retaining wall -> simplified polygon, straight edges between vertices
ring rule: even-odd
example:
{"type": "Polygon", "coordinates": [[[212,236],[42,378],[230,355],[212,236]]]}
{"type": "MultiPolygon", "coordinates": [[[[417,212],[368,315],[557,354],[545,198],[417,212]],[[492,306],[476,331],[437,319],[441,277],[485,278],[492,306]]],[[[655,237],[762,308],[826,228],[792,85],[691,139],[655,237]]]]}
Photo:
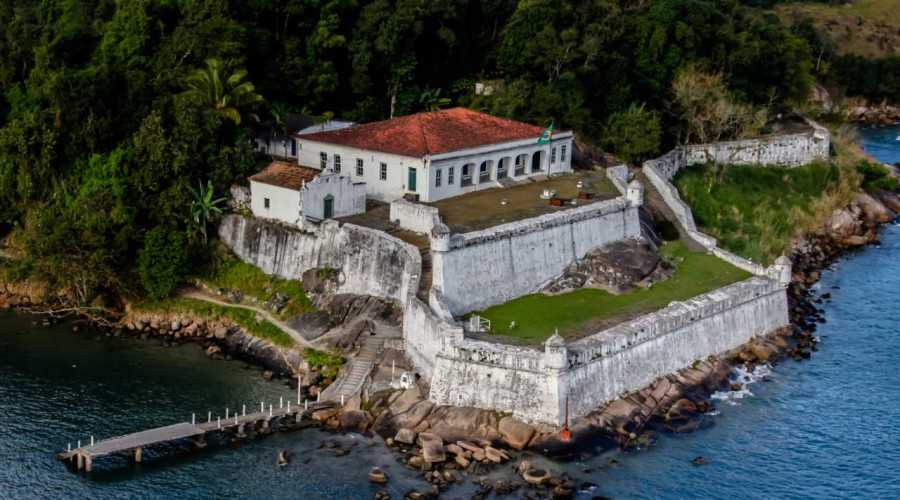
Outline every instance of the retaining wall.
{"type": "Polygon", "coordinates": [[[437,355],[429,398],[437,404],[468,406],[513,413],[516,417],[528,421],[561,425],[565,417],[565,404],[568,399],[570,419],[583,416],[604,403],[618,398],[628,392],[641,389],[657,378],[690,365],[693,361],[732,350],[751,340],[789,323],[785,288],[773,280],[755,277],[681,303],[674,303],[659,311],[603,331],[573,343],[552,349],[549,342],[543,351],[466,339],[456,340],[437,355]]]}
{"type": "Polygon", "coordinates": [[[446,250],[441,250],[442,244],[432,239],[433,286],[442,291],[447,307],[456,316],[505,302],[536,291],[543,285],[560,274],[574,260],[582,258],[589,250],[616,241],[641,236],[637,206],[621,197],[614,200],[603,201],[581,207],[498,226],[485,230],[450,236],[446,250]]]}
{"type": "Polygon", "coordinates": [[[401,228],[415,232],[422,233],[430,235],[434,225],[440,222],[439,213],[437,208],[417,203],[410,202],[401,198],[390,203],[390,212],[389,217],[391,222],[397,223],[401,228]]]}
{"type": "Polygon", "coordinates": [[[421,268],[421,257],[414,247],[381,231],[329,220],[311,229],[300,229],[260,219],[231,214],[224,218],[219,227],[219,237],[241,260],[258,267],[265,273],[287,279],[300,279],[306,270],[321,268],[332,268],[340,271],[338,292],[374,296],[406,303],[410,294],[414,294],[418,287],[418,278],[421,268]]]}

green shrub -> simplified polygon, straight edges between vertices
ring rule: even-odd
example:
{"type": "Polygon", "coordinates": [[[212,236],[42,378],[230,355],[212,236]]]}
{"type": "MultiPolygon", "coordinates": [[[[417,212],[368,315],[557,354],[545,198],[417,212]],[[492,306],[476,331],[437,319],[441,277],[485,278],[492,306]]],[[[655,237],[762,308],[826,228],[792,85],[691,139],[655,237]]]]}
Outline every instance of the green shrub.
{"type": "Polygon", "coordinates": [[[658,113],[645,110],[644,106],[631,105],[627,110],[612,114],[607,121],[604,133],[604,143],[614,154],[631,163],[636,163],[657,154],[660,148],[662,132],[658,113]]]}
{"type": "Polygon", "coordinates": [[[184,279],[188,261],[188,251],[187,238],[183,232],[171,230],[163,226],[158,226],[147,233],[138,261],[139,274],[143,285],[148,294],[155,299],[160,299],[168,296],[184,279]]]}
{"type": "Polygon", "coordinates": [[[895,177],[891,175],[887,167],[870,161],[861,161],[856,166],[857,171],[863,176],[863,186],[866,190],[871,191],[882,189],[884,190],[895,191],[900,187],[900,181],[895,177]]]}
{"type": "Polygon", "coordinates": [[[321,372],[323,376],[330,378],[335,378],[344,362],[343,358],[337,354],[318,350],[311,348],[304,349],[304,356],[311,368],[317,369],[321,372]]]}

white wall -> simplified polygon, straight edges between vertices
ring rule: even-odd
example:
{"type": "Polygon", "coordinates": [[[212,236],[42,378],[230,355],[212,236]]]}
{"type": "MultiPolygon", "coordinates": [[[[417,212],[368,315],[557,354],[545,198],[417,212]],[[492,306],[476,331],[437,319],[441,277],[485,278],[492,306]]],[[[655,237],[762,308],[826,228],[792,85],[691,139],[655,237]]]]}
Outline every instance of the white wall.
{"type": "Polygon", "coordinates": [[[511,413],[522,420],[559,425],[563,424],[567,400],[570,419],[583,416],[605,403],[647,386],[657,378],[689,366],[696,360],[724,353],[788,324],[786,290],[771,279],[751,278],[627,322],[562,347],[563,364],[547,345],[538,350],[467,339],[455,340],[436,355],[429,398],[437,404],[475,407],[511,413]]]}
{"type": "Polygon", "coordinates": [[[333,199],[334,219],[366,212],[366,191],[364,183],[355,182],[348,176],[335,174],[323,173],[304,185],[301,191],[302,210],[304,215],[320,219],[324,219],[324,210],[325,198],[330,195],[333,199]]]}
{"type": "Polygon", "coordinates": [[[620,197],[564,211],[502,225],[485,230],[451,236],[449,251],[438,251],[442,246],[432,240],[433,286],[442,292],[447,305],[454,315],[460,315],[511,300],[536,291],[544,284],[561,274],[566,267],[592,249],[615,241],[640,237],[640,227],[637,207],[620,197]]]}
{"type": "Polygon", "coordinates": [[[418,278],[421,268],[421,256],[415,247],[383,232],[350,224],[327,220],[308,231],[233,214],[224,217],[219,227],[219,237],[241,260],[258,267],[265,273],[287,279],[300,279],[305,271],[312,269],[331,268],[340,270],[338,293],[348,293],[374,296],[406,303],[410,293],[414,295],[418,287],[418,278]]]}
{"type": "Polygon", "coordinates": [[[407,194],[408,168],[417,168],[417,193],[424,193],[425,180],[423,159],[363,150],[344,146],[314,142],[299,136],[297,140],[300,147],[298,163],[302,165],[320,169],[320,153],[325,152],[328,156],[327,168],[333,168],[335,153],[341,156],[341,174],[350,176],[355,182],[365,182],[368,196],[381,201],[390,202],[407,194]],[[356,172],[356,159],[362,159],[364,163],[363,176],[358,176],[356,172]],[[380,180],[380,165],[383,162],[387,164],[387,180],[380,180]]]}
{"type": "Polygon", "coordinates": [[[257,152],[258,151],[275,157],[284,158],[296,158],[291,147],[292,138],[271,138],[268,140],[261,138],[255,138],[257,152]]]}
{"type": "Polygon", "coordinates": [[[278,220],[290,224],[295,224],[300,220],[300,201],[301,197],[298,191],[250,180],[250,187],[251,193],[250,208],[255,217],[278,220]],[[269,209],[265,208],[265,199],[269,199],[269,209]]]}
{"type": "Polygon", "coordinates": [[[434,225],[440,222],[439,213],[438,209],[430,206],[417,203],[413,203],[401,198],[390,203],[390,209],[389,218],[392,223],[398,224],[401,228],[415,232],[430,235],[434,225]]]}

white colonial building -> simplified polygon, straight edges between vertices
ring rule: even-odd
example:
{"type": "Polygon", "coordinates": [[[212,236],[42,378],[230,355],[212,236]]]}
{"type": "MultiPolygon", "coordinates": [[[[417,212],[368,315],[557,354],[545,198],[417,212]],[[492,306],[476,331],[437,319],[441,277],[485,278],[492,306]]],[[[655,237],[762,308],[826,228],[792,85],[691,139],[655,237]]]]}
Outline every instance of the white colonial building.
{"type": "Polygon", "coordinates": [[[255,217],[277,220],[291,224],[302,225],[306,222],[317,222],[324,219],[348,216],[365,212],[366,204],[366,190],[364,184],[353,180],[348,176],[330,172],[325,172],[282,161],[274,161],[263,170],[250,178],[250,208],[255,217]]]}
{"type": "Polygon", "coordinates": [[[508,185],[532,177],[552,175],[571,171],[573,135],[570,131],[556,132],[548,142],[539,141],[545,128],[501,118],[463,108],[421,113],[334,130],[295,136],[299,165],[349,176],[355,181],[365,183],[368,197],[388,202],[410,194],[425,202],[431,202],[478,190],[508,185]]]}

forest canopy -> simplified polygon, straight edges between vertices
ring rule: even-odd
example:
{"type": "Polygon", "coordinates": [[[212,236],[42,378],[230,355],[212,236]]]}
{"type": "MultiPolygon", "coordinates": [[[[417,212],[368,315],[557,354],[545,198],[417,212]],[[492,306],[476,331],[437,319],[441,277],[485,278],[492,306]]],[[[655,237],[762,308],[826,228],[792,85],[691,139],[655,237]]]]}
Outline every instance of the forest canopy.
{"type": "MultiPolygon", "coordinates": [[[[211,221],[194,221],[198,187],[211,186],[217,197],[258,167],[250,141],[255,126],[279,109],[367,122],[453,103],[539,124],[554,122],[599,145],[611,117],[644,112],[655,137],[671,144],[682,132],[682,117],[672,104],[672,81],[688,65],[723,77],[733,98],[748,106],[787,107],[804,99],[812,83],[810,45],[775,16],[733,0],[243,0],[7,0],[0,7],[0,235],[15,229],[35,273],[66,288],[78,282],[79,300],[89,301],[102,292],[146,294],[139,276],[154,274],[146,256],[140,274],[134,267],[139,255],[166,255],[166,242],[186,242],[180,252],[190,253],[204,244],[198,229],[211,221]],[[475,81],[496,81],[500,90],[490,97],[474,95],[475,81]]],[[[653,145],[632,145],[636,157],[656,149],[653,145]]]]}

